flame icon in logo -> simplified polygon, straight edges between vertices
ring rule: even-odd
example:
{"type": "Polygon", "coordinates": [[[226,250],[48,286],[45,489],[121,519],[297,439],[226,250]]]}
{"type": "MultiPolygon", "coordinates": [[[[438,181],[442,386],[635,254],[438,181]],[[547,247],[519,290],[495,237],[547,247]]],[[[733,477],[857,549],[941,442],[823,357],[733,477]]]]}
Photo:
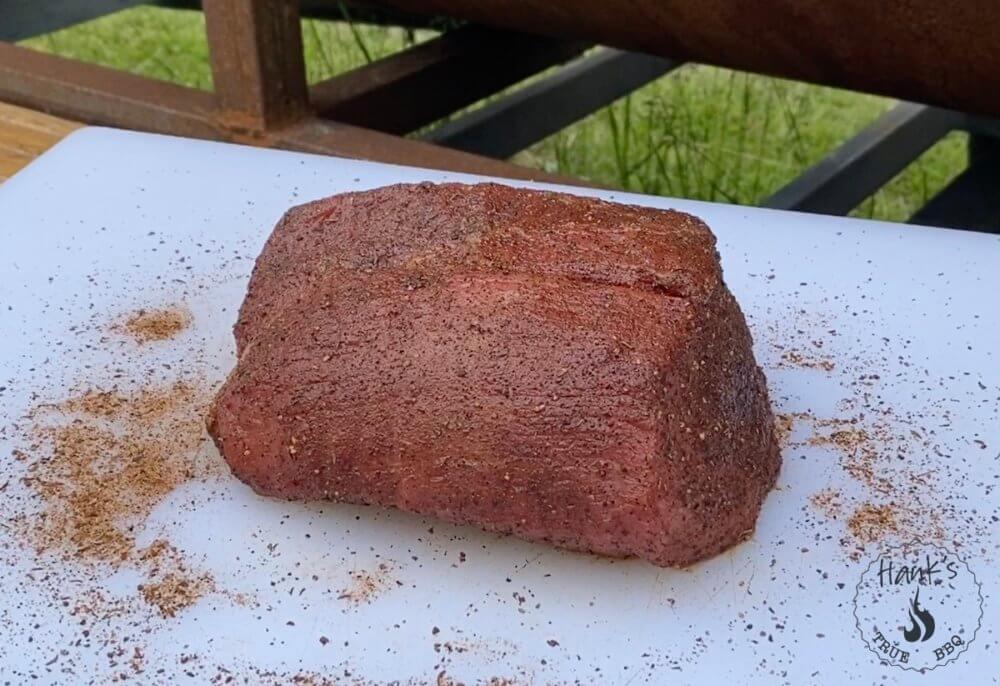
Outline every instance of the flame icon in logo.
{"type": "Polygon", "coordinates": [[[904,638],[909,642],[926,641],[931,638],[935,630],[935,621],[933,615],[928,611],[920,607],[919,602],[919,586],[910,604],[909,617],[911,621],[911,625],[903,631],[904,638]]]}

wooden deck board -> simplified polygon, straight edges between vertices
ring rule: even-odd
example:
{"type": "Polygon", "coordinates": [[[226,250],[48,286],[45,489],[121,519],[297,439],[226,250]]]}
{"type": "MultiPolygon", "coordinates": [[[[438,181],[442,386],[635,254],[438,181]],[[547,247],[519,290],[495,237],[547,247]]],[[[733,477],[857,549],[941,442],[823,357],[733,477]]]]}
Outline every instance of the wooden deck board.
{"type": "Polygon", "coordinates": [[[10,105],[0,102],[0,184],[75,129],[80,128],[82,124],[62,119],[31,110],[10,105]]]}

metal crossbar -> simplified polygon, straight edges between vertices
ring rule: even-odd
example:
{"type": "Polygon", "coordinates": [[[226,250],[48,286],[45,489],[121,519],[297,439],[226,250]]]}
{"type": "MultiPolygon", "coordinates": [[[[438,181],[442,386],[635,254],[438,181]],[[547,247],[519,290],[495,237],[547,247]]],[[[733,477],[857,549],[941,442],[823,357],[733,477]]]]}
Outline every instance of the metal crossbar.
{"type": "Polygon", "coordinates": [[[507,158],[640,87],[680,66],[679,62],[641,54],[603,48],[592,54],[581,58],[554,73],[513,93],[442,125],[425,135],[425,140],[476,154],[499,158],[507,158]]]}
{"type": "Polygon", "coordinates": [[[1000,127],[993,121],[939,108],[905,102],[896,106],[763,202],[764,207],[837,215],[847,214],[902,171],[925,151],[954,129],[971,130],[969,167],[912,216],[908,223],[1000,232],[1000,157],[1000,127]]]}
{"type": "Polygon", "coordinates": [[[764,207],[837,215],[846,214],[904,169],[914,160],[962,121],[961,114],[936,108],[904,102],[896,106],[763,202],[764,207]]]}

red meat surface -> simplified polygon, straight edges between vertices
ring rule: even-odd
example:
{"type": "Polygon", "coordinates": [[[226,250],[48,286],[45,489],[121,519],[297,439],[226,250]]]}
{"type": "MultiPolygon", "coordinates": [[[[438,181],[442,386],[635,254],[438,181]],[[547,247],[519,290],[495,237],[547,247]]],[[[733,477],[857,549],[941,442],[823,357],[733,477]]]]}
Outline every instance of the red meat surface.
{"type": "Polygon", "coordinates": [[[764,377],[754,360],[746,322],[722,278],[714,237],[701,220],[687,214],[611,203],[564,194],[516,189],[500,185],[418,184],[344,194],[292,208],[280,221],[258,259],[235,329],[238,362],[210,409],[209,430],[235,475],[261,494],[291,499],[322,499],[387,506],[573,549],[613,556],[638,556],[658,565],[686,565],[720,552],[751,534],[763,500],[775,481],[781,463],[764,377]]]}

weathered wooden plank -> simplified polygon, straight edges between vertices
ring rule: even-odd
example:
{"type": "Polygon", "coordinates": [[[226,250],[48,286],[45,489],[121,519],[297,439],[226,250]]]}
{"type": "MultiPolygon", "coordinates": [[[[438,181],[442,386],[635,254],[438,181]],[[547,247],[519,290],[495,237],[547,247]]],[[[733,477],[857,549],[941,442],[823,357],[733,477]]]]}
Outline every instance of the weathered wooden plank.
{"type": "Polygon", "coordinates": [[[11,176],[64,137],[79,127],[77,123],[6,104],[0,102],[0,182],[11,176]]]}

